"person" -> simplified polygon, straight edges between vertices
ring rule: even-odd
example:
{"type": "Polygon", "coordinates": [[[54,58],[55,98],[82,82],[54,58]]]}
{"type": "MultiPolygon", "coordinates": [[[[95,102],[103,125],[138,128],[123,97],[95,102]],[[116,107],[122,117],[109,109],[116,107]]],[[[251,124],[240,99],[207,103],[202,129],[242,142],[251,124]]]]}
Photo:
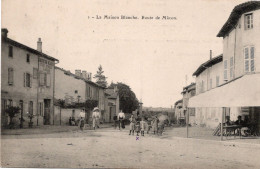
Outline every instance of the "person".
{"type": "Polygon", "coordinates": [[[158,126],[159,118],[158,120],[157,116],[155,116],[152,122],[152,130],[154,133],[155,136],[155,133],[158,134],[158,126]]]}
{"type": "Polygon", "coordinates": [[[130,120],[130,130],[129,134],[130,136],[132,131],[132,135],[134,135],[135,127],[136,120],[135,119],[133,114],[132,114],[129,120],[130,120]]]}
{"type": "Polygon", "coordinates": [[[114,122],[114,126],[115,130],[117,126],[117,119],[118,121],[117,116],[115,112],[113,118],[114,122]]]}
{"type": "Polygon", "coordinates": [[[144,136],[145,126],[146,128],[146,121],[145,123],[143,116],[142,119],[140,122],[141,136],[144,136]]]}
{"type": "Polygon", "coordinates": [[[165,122],[166,121],[162,120],[160,122],[159,120],[158,127],[158,135],[162,135],[162,134],[164,130],[165,122]]]}
{"type": "Polygon", "coordinates": [[[96,106],[93,110],[92,116],[93,124],[93,129],[95,130],[97,126],[99,129],[99,121],[100,115],[98,106],[97,108],[96,106]]]}
{"type": "Polygon", "coordinates": [[[136,121],[135,130],[137,134],[136,136],[139,136],[140,130],[140,121],[136,121]]]}
{"type": "Polygon", "coordinates": [[[84,125],[84,121],[83,117],[81,117],[79,123],[80,130],[83,131],[84,125]]]}
{"type": "Polygon", "coordinates": [[[118,115],[119,125],[119,129],[120,131],[123,126],[123,120],[125,119],[125,115],[122,110],[121,110],[119,114],[118,115]]]}
{"type": "Polygon", "coordinates": [[[243,125],[244,123],[241,116],[239,114],[238,118],[239,119],[235,121],[235,124],[238,125],[243,125]]]}
{"type": "Polygon", "coordinates": [[[72,126],[72,117],[70,117],[69,120],[69,125],[72,126]]]}
{"type": "Polygon", "coordinates": [[[227,126],[231,125],[230,116],[226,116],[226,119],[225,126],[227,126]]]}

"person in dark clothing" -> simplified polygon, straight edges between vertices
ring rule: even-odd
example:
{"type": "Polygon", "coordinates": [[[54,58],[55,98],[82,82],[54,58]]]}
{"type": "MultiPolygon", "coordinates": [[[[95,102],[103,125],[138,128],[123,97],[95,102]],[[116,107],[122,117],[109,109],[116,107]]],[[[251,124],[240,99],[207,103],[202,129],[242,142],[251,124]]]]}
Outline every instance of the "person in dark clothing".
{"type": "Polygon", "coordinates": [[[114,122],[114,126],[115,130],[117,126],[117,119],[118,121],[117,117],[116,112],[113,117],[114,122]]]}
{"type": "Polygon", "coordinates": [[[244,121],[243,121],[241,116],[239,114],[238,118],[239,119],[235,121],[235,124],[238,125],[243,125],[244,123],[244,121]]]}

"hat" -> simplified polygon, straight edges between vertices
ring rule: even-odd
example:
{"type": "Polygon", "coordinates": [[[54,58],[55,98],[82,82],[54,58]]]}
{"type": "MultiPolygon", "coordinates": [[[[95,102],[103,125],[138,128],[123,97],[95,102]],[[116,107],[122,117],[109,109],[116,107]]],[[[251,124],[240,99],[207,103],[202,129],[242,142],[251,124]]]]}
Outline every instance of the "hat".
{"type": "Polygon", "coordinates": [[[99,111],[99,108],[97,107],[95,107],[93,111],[99,111]]]}

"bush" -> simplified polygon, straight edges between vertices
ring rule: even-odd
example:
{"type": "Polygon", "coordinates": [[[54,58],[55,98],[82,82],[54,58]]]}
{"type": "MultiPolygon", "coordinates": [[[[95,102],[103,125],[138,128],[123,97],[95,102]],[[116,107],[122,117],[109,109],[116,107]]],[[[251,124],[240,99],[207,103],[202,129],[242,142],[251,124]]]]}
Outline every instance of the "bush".
{"type": "Polygon", "coordinates": [[[4,111],[8,114],[8,115],[10,119],[10,123],[9,124],[10,128],[14,128],[13,118],[17,115],[15,114],[19,114],[20,112],[20,108],[19,107],[11,106],[9,107],[4,111]]]}

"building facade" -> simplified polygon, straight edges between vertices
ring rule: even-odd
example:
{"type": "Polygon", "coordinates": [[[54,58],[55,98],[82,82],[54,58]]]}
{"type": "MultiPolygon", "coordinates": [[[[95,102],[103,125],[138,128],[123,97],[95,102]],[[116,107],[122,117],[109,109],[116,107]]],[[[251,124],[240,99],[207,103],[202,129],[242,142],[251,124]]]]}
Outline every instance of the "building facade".
{"type": "Polygon", "coordinates": [[[55,76],[54,65],[58,60],[43,53],[42,52],[42,43],[40,37],[37,43],[37,50],[34,49],[8,38],[8,29],[2,29],[1,63],[1,103],[2,107],[1,112],[1,121],[2,127],[7,126],[9,122],[9,119],[5,111],[9,106],[16,106],[20,107],[20,114],[16,116],[15,120],[22,128],[24,123],[26,127],[29,119],[27,117],[29,112],[35,116],[33,119],[34,125],[47,125],[53,123],[53,112],[54,86],[55,76]]]}
{"type": "Polygon", "coordinates": [[[113,118],[114,114],[118,115],[119,111],[120,104],[119,101],[119,95],[117,87],[113,88],[115,89],[106,89],[105,92],[106,97],[105,108],[107,113],[106,114],[104,117],[105,118],[105,122],[113,122],[113,118]]]}
{"type": "Polygon", "coordinates": [[[195,96],[196,92],[196,85],[195,83],[191,83],[191,84],[183,88],[182,94],[183,96],[183,110],[186,112],[184,113],[185,115],[188,111],[189,117],[188,116],[189,120],[189,124],[193,125],[197,124],[195,122],[195,117],[196,111],[195,113],[195,108],[189,108],[188,110],[189,99],[194,96],[195,96]]]}
{"type": "MultiPolygon", "coordinates": [[[[219,32],[217,36],[219,37],[223,37],[223,52],[222,61],[211,65],[214,65],[214,72],[212,68],[204,63],[195,73],[197,86],[196,85],[197,95],[190,100],[190,107],[196,107],[196,119],[198,124],[204,124],[212,128],[216,127],[221,121],[223,116],[223,122],[228,115],[232,121],[237,120],[238,116],[242,116],[242,121],[247,115],[251,121],[255,121],[260,129],[260,86],[255,84],[260,82],[260,20],[260,1],[251,1],[236,6],[231,13],[228,19],[219,32]],[[213,72],[220,78],[216,78],[216,84],[212,79],[211,74],[215,74],[213,72]],[[207,82],[206,87],[203,81],[207,82]],[[216,85],[214,89],[214,84],[216,85]]],[[[211,59],[208,63],[212,62],[211,59]]]]}

